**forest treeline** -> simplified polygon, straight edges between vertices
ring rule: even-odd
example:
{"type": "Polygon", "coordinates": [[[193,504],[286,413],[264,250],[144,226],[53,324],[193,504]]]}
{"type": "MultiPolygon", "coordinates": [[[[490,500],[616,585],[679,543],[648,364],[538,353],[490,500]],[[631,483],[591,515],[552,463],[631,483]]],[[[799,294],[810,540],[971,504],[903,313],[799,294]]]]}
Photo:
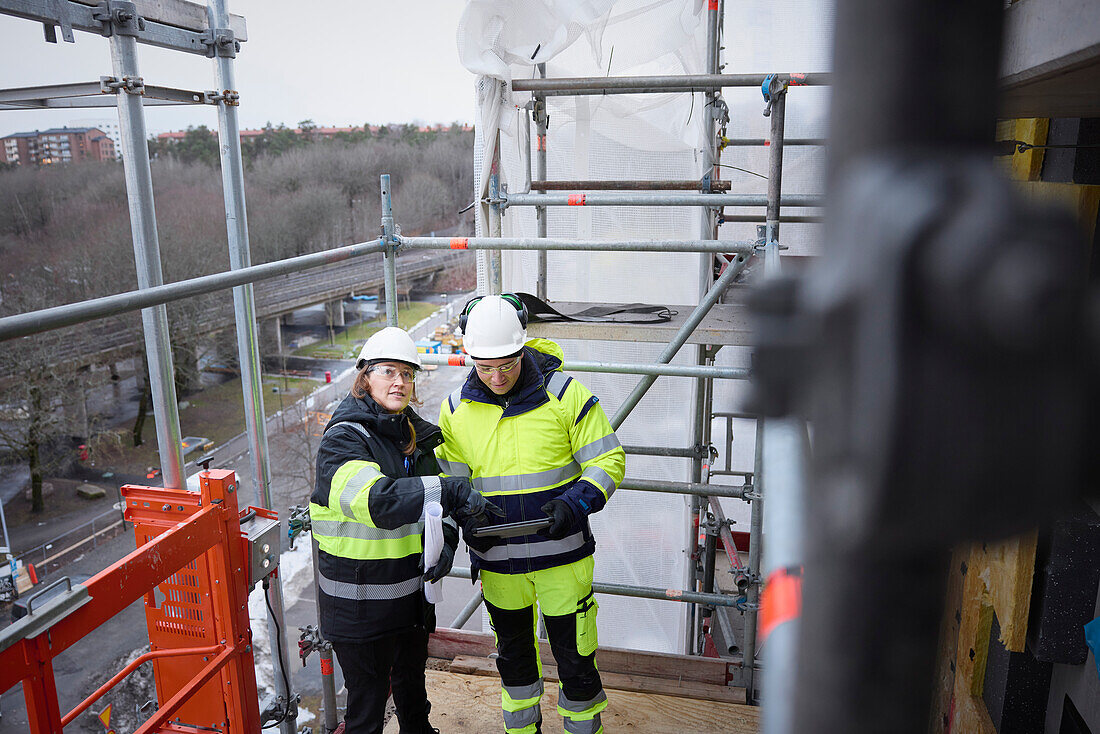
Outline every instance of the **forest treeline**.
{"type": "MultiPolygon", "coordinates": [[[[427,133],[404,125],[381,134],[368,132],[323,139],[275,127],[244,145],[246,198],[252,264],[264,263],[376,238],[380,223],[379,174],[390,173],[395,217],[406,235],[454,227],[473,195],[473,132],[456,127],[427,133]]],[[[123,167],[117,162],[0,169],[0,317],[137,289],[137,282],[123,167]]],[[[65,358],[67,342],[94,329],[140,331],[140,314],[135,312],[0,343],[0,462],[24,462],[29,466],[35,510],[42,508],[41,479],[79,443],[94,442],[97,429],[84,401],[85,390],[97,380],[118,379],[112,364],[85,370],[65,358]]],[[[155,207],[164,282],[172,282],[230,269],[217,138],[204,128],[195,128],[173,146],[150,140],[155,207]]],[[[209,303],[232,310],[229,290],[167,304],[178,396],[183,396],[194,377],[197,345],[211,338],[199,315],[209,303]]],[[[138,443],[150,389],[147,380],[134,438],[138,443]]],[[[147,379],[147,367],[137,371],[147,379]]]]}
{"type": "MultiPolygon", "coordinates": [[[[267,262],[356,242],[377,235],[380,218],[379,174],[391,173],[395,215],[406,235],[455,226],[473,191],[473,132],[459,128],[424,133],[406,125],[383,134],[366,132],[319,140],[278,127],[244,145],[249,236],[253,263],[267,262]]],[[[63,166],[21,167],[0,171],[0,259],[4,264],[4,281],[0,285],[0,314],[10,314],[134,289],[137,285],[122,163],[86,163],[63,166]]],[[[153,186],[164,278],[173,281],[229,269],[217,138],[200,126],[173,145],[151,140],[153,186]]]]}

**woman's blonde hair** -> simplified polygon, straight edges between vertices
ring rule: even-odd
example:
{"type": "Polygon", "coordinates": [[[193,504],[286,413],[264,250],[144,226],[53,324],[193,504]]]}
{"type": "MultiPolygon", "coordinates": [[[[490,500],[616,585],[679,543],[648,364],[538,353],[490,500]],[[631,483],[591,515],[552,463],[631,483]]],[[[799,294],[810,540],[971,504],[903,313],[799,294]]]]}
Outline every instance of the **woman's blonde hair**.
{"type": "MultiPolygon", "coordinates": [[[[368,375],[374,365],[367,364],[357,374],[352,387],[351,392],[354,397],[362,399],[370,395],[368,375]]],[[[410,439],[402,449],[402,454],[411,455],[416,448],[416,431],[410,420],[406,417],[410,433],[410,439]]],[[[417,397],[416,390],[416,383],[413,381],[410,403],[419,407],[421,403],[417,397]]]]}

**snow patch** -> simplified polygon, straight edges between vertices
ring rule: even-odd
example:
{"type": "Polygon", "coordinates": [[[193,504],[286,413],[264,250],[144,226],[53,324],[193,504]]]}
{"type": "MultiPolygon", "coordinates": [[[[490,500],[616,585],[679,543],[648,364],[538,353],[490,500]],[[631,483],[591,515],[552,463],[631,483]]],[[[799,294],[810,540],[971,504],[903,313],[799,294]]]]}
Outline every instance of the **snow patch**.
{"type": "MultiPolygon", "coordinates": [[[[274,662],[271,652],[271,641],[268,632],[268,614],[262,584],[258,584],[249,595],[248,603],[250,622],[252,630],[257,685],[260,690],[260,700],[274,690],[274,662]]],[[[284,609],[291,607],[301,598],[303,591],[313,583],[311,546],[309,536],[301,536],[293,550],[285,550],[280,557],[279,572],[282,588],[284,609]]],[[[283,628],[283,643],[288,645],[287,654],[291,667],[286,674],[293,676],[293,665],[297,660],[296,651],[297,635],[283,628]]]]}

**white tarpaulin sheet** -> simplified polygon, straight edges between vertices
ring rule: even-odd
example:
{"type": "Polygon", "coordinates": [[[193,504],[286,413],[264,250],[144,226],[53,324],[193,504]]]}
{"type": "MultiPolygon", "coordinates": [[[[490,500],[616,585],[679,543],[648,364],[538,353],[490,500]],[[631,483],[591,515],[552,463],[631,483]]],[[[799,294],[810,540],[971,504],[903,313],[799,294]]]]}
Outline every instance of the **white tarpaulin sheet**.
{"type": "MultiPolygon", "coordinates": [[[[456,36],[462,63],[478,76],[475,162],[477,197],[485,197],[493,144],[499,130],[501,185],[514,192],[522,190],[528,157],[536,143],[524,134],[521,109],[531,98],[531,93],[511,93],[507,81],[538,76],[537,65],[545,62],[547,77],[705,74],[707,3],[695,0],[469,0],[456,36]]],[[[704,151],[706,100],[703,94],[548,96],[547,175],[548,179],[700,179],[709,169],[704,151]]],[[[691,517],[689,500],[676,495],[621,491],[591,520],[597,540],[596,580],[673,589],[686,588],[691,517]]],[[[703,285],[704,256],[673,253],[548,253],[547,293],[550,301],[629,302],[690,306],[698,302],[703,285]]],[[[695,239],[703,236],[700,211],[685,207],[548,207],[548,236],[593,239],[695,239]]],[[[672,602],[601,596],[600,644],[684,653],[685,606],[672,602]]],[[[691,444],[694,406],[692,379],[660,378],[618,431],[622,444],[686,447],[691,444]]],[[[727,3],[726,42],[739,65],[726,71],[821,71],[827,67],[812,51],[774,69],[770,45],[753,35],[774,33],[771,5],[761,2],[727,3]]],[[[568,359],[648,363],[656,361],[664,343],[560,341],[568,359]]],[[[640,377],[586,373],[575,375],[595,393],[611,417],[640,377]]],[[[627,477],[689,481],[690,460],[629,456],[627,477]]],[[[537,252],[503,253],[503,290],[536,292],[537,252]]],[[[752,123],[729,128],[731,137],[767,137],[759,89],[732,108],[752,123]]],[[[506,237],[537,236],[534,208],[507,208],[500,233],[506,237]]],[[[747,174],[730,176],[735,194],[765,192],[766,181],[747,174]]],[[[733,164],[766,174],[765,152],[742,150],[733,164]]],[[[800,38],[820,32],[805,2],[798,2],[800,38]]],[[[823,108],[809,125],[790,125],[788,135],[822,135],[823,108]]],[[[796,171],[783,179],[787,192],[820,191],[796,171]]],[[[695,364],[695,347],[688,345],[673,362],[695,364]]],[[[481,207],[476,222],[477,235],[487,235],[486,210],[481,207]]],[[[732,232],[726,225],[721,238],[752,239],[744,230],[732,232]]],[[[788,121],[804,111],[794,102],[788,104],[788,121]]],[[[479,289],[487,283],[483,257],[479,262],[479,289]]],[[[797,42],[782,47],[804,52],[797,42]]]]}

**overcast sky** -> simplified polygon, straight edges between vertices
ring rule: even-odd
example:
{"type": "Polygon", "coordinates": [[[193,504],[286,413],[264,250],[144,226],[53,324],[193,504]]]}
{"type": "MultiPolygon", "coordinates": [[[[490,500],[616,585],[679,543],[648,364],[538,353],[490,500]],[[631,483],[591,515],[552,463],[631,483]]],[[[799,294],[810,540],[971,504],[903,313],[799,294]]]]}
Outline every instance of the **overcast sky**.
{"type": "MultiPolygon", "coordinates": [[[[242,98],[239,110],[241,128],[258,128],[269,122],[290,126],[309,118],[318,124],[339,126],[416,121],[427,123],[473,122],[473,77],[458,61],[454,32],[465,4],[460,0],[419,0],[415,2],[382,2],[378,0],[328,0],[322,3],[295,3],[267,0],[229,0],[230,12],[246,16],[249,37],[236,61],[237,84],[242,98]]],[[[107,39],[88,33],[75,31],[76,43],[46,44],[40,24],[0,15],[0,88],[89,81],[112,73],[107,39]]],[[[141,45],[139,49],[139,66],[146,83],[197,90],[215,88],[213,62],[205,58],[141,45]]],[[[19,131],[61,126],[82,118],[118,118],[113,108],[37,111],[0,111],[0,136],[19,131]]],[[[212,105],[146,109],[147,126],[151,134],[201,124],[216,128],[218,119],[212,105]]]]}

